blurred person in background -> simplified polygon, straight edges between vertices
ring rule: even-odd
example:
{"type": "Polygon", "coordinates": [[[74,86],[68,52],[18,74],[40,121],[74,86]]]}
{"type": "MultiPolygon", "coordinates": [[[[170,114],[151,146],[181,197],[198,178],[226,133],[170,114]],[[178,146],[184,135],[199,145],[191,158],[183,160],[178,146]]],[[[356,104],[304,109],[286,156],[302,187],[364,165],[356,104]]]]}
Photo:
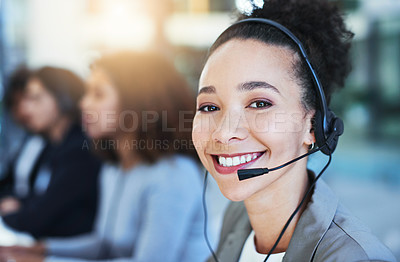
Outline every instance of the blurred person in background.
{"type": "MultiPolygon", "coordinates": [[[[47,145],[34,165],[28,180],[33,189],[23,198],[9,198],[5,200],[14,204],[7,204],[7,212],[2,212],[0,220],[2,228],[17,234],[23,232],[37,239],[53,236],[71,236],[91,231],[97,206],[97,179],[101,163],[89,150],[82,148],[86,140],[80,124],[80,111],[78,105],[84,91],[84,82],[73,73],[65,69],[50,67],[44,67],[31,74],[24,90],[24,95],[20,106],[26,128],[35,134],[42,136],[46,140],[47,145]]],[[[30,161],[30,154],[28,156],[20,161],[30,161]]],[[[3,200],[2,205],[6,205],[3,200]]]]}
{"type": "Polygon", "coordinates": [[[139,262],[149,261],[178,262],[189,262],[204,261],[209,253],[203,238],[203,227],[204,219],[201,206],[201,174],[199,162],[191,142],[191,122],[194,106],[194,97],[183,78],[169,61],[159,55],[151,53],[120,53],[101,58],[94,65],[88,84],[88,89],[81,103],[86,130],[90,137],[94,139],[93,148],[104,156],[109,162],[102,167],[100,192],[101,198],[97,216],[95,229],[92,233],[75,238],[57,239],[48,239],[30,248],[14,247],[2,251],[2,258],[17,261],[71,261],[108,260],[139,262]]]}
{"type": "MultiPolygon", "coordinates": [[[[28,181],[34,165],[45,146],[45,141],[41,136],[33,134],[27,128],[26,123],[26,117],[22,109],[22,105],[25,93],[25,88],[30,75],[30,71],[26,66],[21,66],[14,71],[9,80],[4,98],[5,104],[5,108],[10,114],[14,122],[25,132],[16,151],[9,159],[8,163],[2,163],[7,166],[4,171],[0,176],[0,214],[6,214],[16,209],[20,202],[11,196],[14,196],[21,199],[27,197],[32,187],[28,181]]],[[[6,159],[1,160],[6,162],[6,159]]]]}

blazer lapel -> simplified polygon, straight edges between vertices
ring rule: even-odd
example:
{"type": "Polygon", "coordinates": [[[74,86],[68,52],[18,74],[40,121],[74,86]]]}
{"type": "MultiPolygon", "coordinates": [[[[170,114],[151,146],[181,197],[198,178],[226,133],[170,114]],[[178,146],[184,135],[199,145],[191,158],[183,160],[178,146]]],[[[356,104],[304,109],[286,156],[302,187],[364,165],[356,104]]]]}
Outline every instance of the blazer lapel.
{"type": "Polygon", "coordinates": [[[296,226],[294,233],[290,242],[284,258],[283,257],[283,262],[290,261],[305,262],[312,261],[314,254],[319,243],[322,239],[331,224],[336,212],[338,204],[338,199],[329,188],[324,181],[320,180],[316,183],[312,197],[306,208],[300,218],[296,226]]]}

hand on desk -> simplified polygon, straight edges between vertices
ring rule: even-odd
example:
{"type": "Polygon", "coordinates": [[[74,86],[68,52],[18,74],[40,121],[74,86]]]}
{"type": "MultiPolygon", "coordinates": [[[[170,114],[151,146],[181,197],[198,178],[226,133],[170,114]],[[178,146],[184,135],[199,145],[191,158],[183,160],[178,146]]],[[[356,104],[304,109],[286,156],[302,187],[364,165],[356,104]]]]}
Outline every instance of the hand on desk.
{"type": "Polygon", "coordinates": [[[44,253],[45,255],[45,247],[42,243],[38,243],[31,247],[15,246],[4,247],[0,247],[0,262],[43,262],[45,258],[44,253]]]}
{"type": "Polygon", "coordinates": [[[21,205],[20,201],[17,199],[13,197],[6,197],[0,200],[0,213],[1,215],[5,215],[13,213],[19,210],[21,205]]]}

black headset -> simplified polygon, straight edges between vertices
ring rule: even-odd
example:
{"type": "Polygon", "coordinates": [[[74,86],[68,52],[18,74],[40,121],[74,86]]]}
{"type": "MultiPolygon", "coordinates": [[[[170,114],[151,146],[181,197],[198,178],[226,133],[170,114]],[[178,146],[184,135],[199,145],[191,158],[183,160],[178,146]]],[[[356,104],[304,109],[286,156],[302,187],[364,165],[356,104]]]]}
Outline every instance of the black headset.
{"type": "Polygon", "coordinates": [[[263,18],[249,18],[237,22],[233,24],[225,30],[226,31],[237,25],[247,23],[257,23],[266,24],[275,28],[282,32],[296,43],[312,75],[313,80],[318,98],[318,106],[315,113],[313,126],[316,140],[316,144],[324,154],[329,155],[333,153],[338,143],[339,136],[343,134],[344,128],[343,121],[334,114],[328,107],[325,94],[320,81],[300,40],[288,29],[284,26],[274,21],[263,18]]]}

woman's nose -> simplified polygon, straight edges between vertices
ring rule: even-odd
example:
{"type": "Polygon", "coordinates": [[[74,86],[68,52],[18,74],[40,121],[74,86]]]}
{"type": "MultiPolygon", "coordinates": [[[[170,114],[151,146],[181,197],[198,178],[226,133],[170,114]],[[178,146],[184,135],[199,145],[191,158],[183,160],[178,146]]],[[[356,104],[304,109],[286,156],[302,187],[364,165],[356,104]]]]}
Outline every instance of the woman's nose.
{"type": "Polygon", "coordinates": [[[234,141],[238,141],[246,139],[248,135],[248,125],[244,114],[241,114],[237,112],[228,112],[224,114],[216,121],[214,130],[212,133],[212,139],[217,142],[224,144],[228,144],[234,141]]]}

